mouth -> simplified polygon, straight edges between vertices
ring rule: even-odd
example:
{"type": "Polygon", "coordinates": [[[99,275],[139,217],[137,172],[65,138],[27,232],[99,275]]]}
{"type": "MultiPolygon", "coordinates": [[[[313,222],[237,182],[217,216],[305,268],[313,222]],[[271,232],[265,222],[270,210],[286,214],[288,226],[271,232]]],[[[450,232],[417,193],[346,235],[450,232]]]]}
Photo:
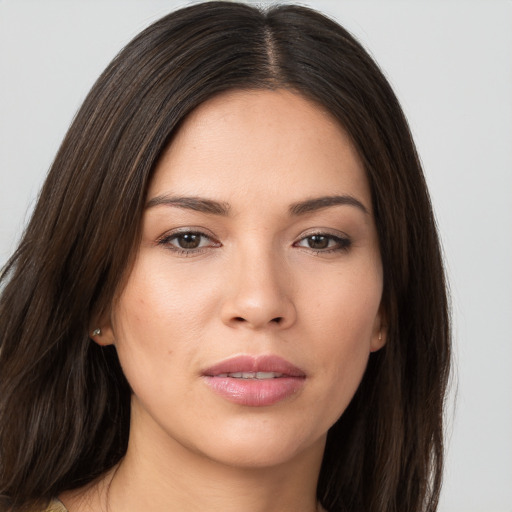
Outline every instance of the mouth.
{"type": "Polygon", "coordinates": [[[239,356],[225,360],[205,370],[202,374],[204,381],[212,391],[221,397],[235,404],[253,407],[260,407],[272,405],[292,397],[303,388],[306,378],[305,372],[289,362],[277,356],[267,355],[258,357],[250,356],[239,356]]]}
{"type": "Polygon", "coordinates": [[[235,372],[231,373],[224,373],[216,375],[216,377],[227,378],[227,377],[231,378],[250,379],[264,380],[269,379],[280,378],[284,376],[285,374],[274,372],[235,372]]]}

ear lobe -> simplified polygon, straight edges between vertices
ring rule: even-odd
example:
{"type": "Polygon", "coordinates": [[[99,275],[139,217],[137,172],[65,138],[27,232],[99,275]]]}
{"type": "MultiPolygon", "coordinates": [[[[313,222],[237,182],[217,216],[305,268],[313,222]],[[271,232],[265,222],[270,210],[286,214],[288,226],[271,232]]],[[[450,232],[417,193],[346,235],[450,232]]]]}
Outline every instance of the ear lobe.
{"type": "Polygon", "coordinates": [[[106,324],[101,326],[92,328],[89,333],[89,337],[96,343],[101,346],[106,346],[111,345],[115,343],[115,339],[113,331],[110,325],[106,324]]]}
{"type": "Polygon", "coordinates": [[[382,326],[381,326],[378,331],[378,332],[373,334],[371,342],[370,349],[371,352],[375,352],[381,349],[386,343],[386,337],[387,333],[386,329],[382,326]]]}
{"type": "Polygon", "coordinates": [[[386,343],[387,336],[386,317],[385,312],[384,314],[382,303],[380,308],[375,320],[372,337],[370,345],[370,351],[375,352],[381,349],[386,343]]]}

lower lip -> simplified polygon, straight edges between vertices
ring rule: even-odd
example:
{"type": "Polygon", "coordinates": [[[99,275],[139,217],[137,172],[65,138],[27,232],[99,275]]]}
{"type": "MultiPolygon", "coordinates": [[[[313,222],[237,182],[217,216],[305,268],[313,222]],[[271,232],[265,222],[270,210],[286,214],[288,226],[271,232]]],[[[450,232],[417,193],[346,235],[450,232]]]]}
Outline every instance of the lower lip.
{"type": "Polygon", "coordinates": [[[224,398],[236,404],[254,407],[261,407],[275,404],[294,395],[304,386],[305,377],[282,377],[270,379],[249,379],[222,377],[205,376],[205,381],[212,390],[224,398]]]}

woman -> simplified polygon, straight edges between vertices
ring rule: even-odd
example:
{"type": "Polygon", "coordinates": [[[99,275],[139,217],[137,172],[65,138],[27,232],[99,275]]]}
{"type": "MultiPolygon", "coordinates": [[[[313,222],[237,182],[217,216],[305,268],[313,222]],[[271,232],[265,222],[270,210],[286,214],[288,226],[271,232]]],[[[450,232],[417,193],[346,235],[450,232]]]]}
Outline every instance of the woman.
{"type": "Polygon", "coordinates": [[[230,2],[211,2],[176,11],[142,32],[112,62],[90,92],[61,146],[20,246],[4,270],[1,302],[0,487],[8,510],[44,510],[53,498],[50,510],[136,510],[417,511],[436,510],[442,471],[442,407],[449,367],[449,324],[443,271],[434,220],[422,172],[406,122],[391,88],[363,48],[339,25],[311,10],[290,5],[263,10],[230,2]]]}

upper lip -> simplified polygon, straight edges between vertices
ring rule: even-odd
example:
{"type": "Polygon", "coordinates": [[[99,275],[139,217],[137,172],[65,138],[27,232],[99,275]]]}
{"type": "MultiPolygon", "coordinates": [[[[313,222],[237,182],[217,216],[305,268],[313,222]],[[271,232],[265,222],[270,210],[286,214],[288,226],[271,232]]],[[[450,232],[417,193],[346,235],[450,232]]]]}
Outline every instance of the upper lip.
{"type": "Polygon", "coordinates": [[[292,377],[305,377],[305,373],[300,369],[286,360],[276,355],[262,355],[258,356],[246,355],[240,355],[222,361],[208,368],[202,372],[204,376],[215,376],[221,374],[244,372],[272,372],[281,374],[292,377]]]}

